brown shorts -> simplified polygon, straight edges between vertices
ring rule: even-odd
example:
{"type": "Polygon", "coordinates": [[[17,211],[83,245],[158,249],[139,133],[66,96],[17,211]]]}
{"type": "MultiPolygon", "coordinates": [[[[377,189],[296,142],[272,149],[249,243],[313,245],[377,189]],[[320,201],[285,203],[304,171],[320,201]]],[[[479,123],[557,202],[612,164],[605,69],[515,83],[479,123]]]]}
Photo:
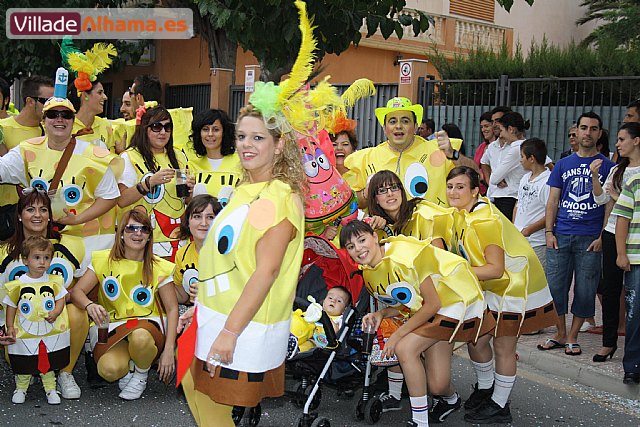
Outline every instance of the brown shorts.
{"type": "Polygon", "coordinates": [[[413,330],[412,332],[424,337],[432,338],[443,341],[475,342],[477,337],[481,335],[483,331],[489,332],[495,325],[492,316],[485,312],[484,318],[481,325],[480,319],[476,318],[468,319],[458,327],[458,321],[454,319],[437,314],[423,325],[413,330]],[[480,327],[481,333],[477,334],[480,327]]]}
{"type": "Polygon", "coordinates": [[[165,339],[159,325],[155,322],[145,319],[132,319],[111,331],[110,331],[108,340],[106,344],[97,343],[94,348],[93,351],[94,358],[97,363],[101,357],[117,343],[124,339],[136,329],[144,329],[151,333],[157,348],[158,348],[157,357],[162,353],[165,339]]]}
{"type": "Polygon", "coordinates": [[[524,334],[538,331],[547,327],[552,326],[557,324],[558,318],[553,302],[549,302],[547,305],[528,311],[524,315],[524,321],[521,313],[502,312],[499,319],[497,312],[492,312],[493,316],[497,323],[496,328],[493,333],[495,337],[510,336],[518,336],[524,334]]]}
{"type": "Polygon", "coordinates": [[[263,373],[248,373],[221,367],[216,368],[216,375],[211,378],[204,362],[195,357],[190,369],[194,380],[194,386],[196,390],[208,396],[212,400],[221,404],[232,406],[255,407],[263,399],[269,397],[279,397],[284,394],[285,372],[285,367],[284,363],[279,367],[263,373]]]}

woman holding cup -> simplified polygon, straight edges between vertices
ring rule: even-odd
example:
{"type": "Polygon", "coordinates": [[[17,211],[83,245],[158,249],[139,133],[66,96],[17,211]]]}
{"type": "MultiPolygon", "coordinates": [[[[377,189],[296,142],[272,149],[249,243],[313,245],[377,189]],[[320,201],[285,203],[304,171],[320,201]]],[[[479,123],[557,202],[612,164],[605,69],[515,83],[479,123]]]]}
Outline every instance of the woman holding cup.
{"type": "Polygon", "coordinates": [[[149,369],[157,358],[159,375],[161,381],[168,382],[174,372],[175,364],[174,356],[178,311],[176,296],[173,286],[173,264],[154,255],[152,251],[153,239],[150,220],[144,212],[135,209],[123,213],[117,228],[117,238],[113,249],[93,252],[90,268],[72,290],[71,298],[76,307],[86,310],[94,324],[90,326],[89,337],[99,374],[110,383],[119,379],[120,397],[125,400],[135,400],[141,396],[146,387],[149,369]],[[86,296],[93,290],[99,284],[97,304],[86,296]],[[130,360],[134,365],[134,372],[129,372],[130,360]]]}
{"type": "Polygon", "coordinates": [[[173,260],[180,244],[179,235],[180,219],[185,211],[185,199],[188,195],[188,189],[193,186],[193,182],[186,172],[186,156],[180,151],[173,148],[173,125],[171,116],[165,108],[159,106],[146,111],[142,117],[140,125],[137,126],[129,147],[120,155],[124,161],[124,171],[118,183],[121,195],[118,201],[118,207],[139,206],[144,207],[151,220],[154,240],[153,253],[158,256],[173,260]],[[178,186],[186,184],[186,188],[178,186]],[[178,194],[179,187],[182,193],[178,194]]]}

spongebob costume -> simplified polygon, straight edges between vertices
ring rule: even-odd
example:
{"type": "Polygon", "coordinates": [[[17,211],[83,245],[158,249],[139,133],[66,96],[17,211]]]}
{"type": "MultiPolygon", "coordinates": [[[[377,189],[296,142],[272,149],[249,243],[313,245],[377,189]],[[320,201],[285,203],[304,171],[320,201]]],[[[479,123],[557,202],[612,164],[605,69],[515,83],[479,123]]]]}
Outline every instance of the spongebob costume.
{"type": "Polygon", "coordinates": [[[241,179],[243,174],[238,153],[234,153],[223,157],[220,166],[214,171],[209,159],[205,156],[189,155],[188,167],[195,178],[196,183],[193,190],[193,196],[201,194],[208,194],[214,196],[223,207],[229,202],[230,195],[241,179]]]}
{"type": "MultiPolygon", "coordinates": [[[[8,346],[7,350],[12,369],[17,374],[26,376],[49,373],[63,368],[69,364],[69,352],[70,340],[69,321],[65,308],[52,324],[44,320],[54,308],[57,300],[64,298],[68,291],[64,288],[62,276],[45,274],[40,278],[34,279],[24,275],[3,285],[7,294],[3,302],[17,309],[14,327],[16,331],[16,343],[8,346]]],[[[55,389],[55,375],[52,375],[53,381],[55,389]]]]}
{"type": "Polygon", "coordinates": [[[228,405],[255,406],[264,397],[282,395],[284,385],[277,376],[282,373],[286,356],[292,305],[303,253],[304,213],[301,200],[288,185],[278,180],[242,185],[236,189],[228,205],[216,216],[201,250],[199,287],[196,305],[197,328],[195,348],[195,358],[191,366],[191,372],[196,390],[208,396],[217,403],[228,405]],[[268,230],[286,220],[293,225],[297,236],[288,244],[279,273],[259,310],[238,338],[232,364],[223,366],[220,374],[211,379],[203,367],[212,344],[221,332],[226,320],[240,297],[245,285],[255,270],[256,262],[254,249],[257,243],[268,230]]]}
{"type": "Polygon", "coordinates": [[[442,239],[445,244],[445,248],[451,241],[453,233],[453,209],[437,205],[431,202],[424,200],[417,204],[410,219],[405,226],[403,230],[395,230],[393,225],[386,225],[384,228],[375,230],[378,235],[379,239],[385,239],[392,236],[401,235],[411,236],[421,240],[427,240],[430,242],[436,239],[442,239]]]}
{"type": "Polygon", "coordinates": [[[456,211],[454,217],[455,227],[451,250],[468,260],[474,267],[486,264],[484,253],[485,248],[490,245],[495,245],[504,250],[505,262],[505,272],[501,278],[481,281],[488,307],[498,322],[493,333],[496,337],[507,336],[518,336],[524,333],[534,332],[557,323],[557,316],[542,266],[526,239],[504,215],[484,197],[480,197],[478,202],[470,212],[464,210],[456,211]]]}
{"type": "MultiPolygon", "coordinates": [[[[92,133],[84,135],[80,138],[100,147],[105,148],[112,153],[115,153],[115,140],[113,130],[110,121],[104,118],[96,116],[90,128],[92,133]]],[[[87,128],[85,124],[76,117],[74,121],[72,133],[74,134],[82,129],[87,128]]]]}
{"type": "MultiPolygon", "coordinates": [[[[152,336],[157,350],[149,364],[161,353],[164,345],[164,333],[166,326],[164,322],[157,297],[158,289],[173,281],[174,264],[161,258],[156,257],[153,267],[153,280],[149,283],[143,283],[143,262],[124,259],[110,262],[109,258],[110,250],[102,250],[93,253],[90,267],[95,273],[99,280],[98,304],[102,305],[109,313],[110,318],[108,343],[104,344],[98,344],[98,327],[92,322],[89,332],[89,337],[94,357],[100,370],[100,358],[114,346],[138,329],[146,329],[152,336]]],[[[138,367],[147,368],[144,363],[138,363],[136,354],[129,354],[138,367]]]]}
{"type": "MultiPolygon", "coordinates": [[[[151,220],[153,230],[154,254],[161,257],[169,257],[172,261],[180,245],[178,234],[182,216],[185,210],[185,204],[183,199],[177,196],[176,181],[172,180],[155,186],[135,204],[130,207],[140,206],[144,207],[151,220]]],[[[127,149],[126,152],[129,160],[135,170],[137,177],[137,183],[149,176],[157,171],[149,171],[141,154],[136,149],[127,149]]],[[[158,170],[165,168],[173,168],[166,153],[154,154],[154,158],[158,166],[158,170]]],[[[185,154],[175,149],[174,150],[180,168],[186,168],[187,160],[185,154]]]]}
{"type": "Polygon", "coordinates": [[[362,266],[365,285],[368,292],[377,300],[387,306],[397,308],[404,317],[411,317],[423,304],[423,299],[420,293],[420,285],[426,278],[431,277],[442,306],[431,320],[411,332],[422,336],[444,341],[475,342],[481,327],[485,309],[485,305],[480,285],[468,262],[456,255],[433,246],[427,242],[406,236],[395,236],[383,241],[385,251],[381,262],[374,267],[362,266]]]}
{"type": "Polygon", "coordinates": [[[189,293],[191,284],[197,282],[199,277],[198,267],[199,261],[199,256],[194,242],[189,242],[189,243],[181,247],[176,254],[175,261],[175,271],[173,276],[175,286],[179,287],[181,286],[188,295],[189,293]]]}

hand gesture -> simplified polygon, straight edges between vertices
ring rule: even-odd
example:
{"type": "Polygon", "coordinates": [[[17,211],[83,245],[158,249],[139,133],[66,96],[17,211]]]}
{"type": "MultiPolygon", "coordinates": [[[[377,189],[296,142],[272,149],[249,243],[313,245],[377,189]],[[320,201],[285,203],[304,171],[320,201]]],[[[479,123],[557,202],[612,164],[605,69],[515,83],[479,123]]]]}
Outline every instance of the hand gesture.
{"type": "Polygon", "coordinates": [[[599,172],[599,170],[603,163],[603,160],[601,159],[594,159],[596,160],[592,161],[589,167],[592,174],[592,176],[597,176],[599,172]]]}
{"type": "Polygon", "coordinates": [[[172,180],[175,174],[175,170],[170,168],[163,168],[158,171],[151,176],[150,181],[150,186],[155,186],[168,183],[172,180]]]}
{"type": "Polygon", "coordinates": [[[453,150],[448,134],[444,131],[437,131],[436,134],[436,138],[438,145],[439,149],[443,151],[447,158],[453,157],[453,150]]]}

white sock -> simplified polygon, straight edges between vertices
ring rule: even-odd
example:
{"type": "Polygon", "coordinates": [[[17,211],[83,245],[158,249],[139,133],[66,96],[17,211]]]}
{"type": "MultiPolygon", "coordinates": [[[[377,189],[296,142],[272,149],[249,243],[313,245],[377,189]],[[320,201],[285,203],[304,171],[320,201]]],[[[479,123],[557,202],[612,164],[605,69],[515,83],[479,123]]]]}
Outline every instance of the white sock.
{"type": "Polygon", "coordinates": [[[419,427],[428,427],[428,399],[426,395],[425,396],[415,397],[410,397],[412,416],[413,421],[416,422],[419,427]]]}
{"type": "Polygon", "coordinates": [[[516,376],[506,376],[495,373],[495,385],[492,397],[492,400],[497,403],[500,407],[504,408],[507,403],[512,389],[516,380],[516,376]]]}
{"type": "Polygon", "coordinates": [[[389,394],[397,400],[401,400],[402,387],[404,381],[404,377],[402,372],[395,372],[388,370],[387,372],[388,380],[388,384],[389,394]]]}
{"type": "Polygon", "coordinates": [[[471,363],[477,375],[478,389],[489,389],[493,386],[494,380],[494,374],[493,361],[485,362],[476,362],[472,360],[471,363]]]}
{"type": "Polygon", "coordinates": [[[449,404],[454,404],[458,401],[459,397],[459,396],[457,392],[454,392],[452,395],[448,396],[441,396],[443,400],[449,404]]]}

